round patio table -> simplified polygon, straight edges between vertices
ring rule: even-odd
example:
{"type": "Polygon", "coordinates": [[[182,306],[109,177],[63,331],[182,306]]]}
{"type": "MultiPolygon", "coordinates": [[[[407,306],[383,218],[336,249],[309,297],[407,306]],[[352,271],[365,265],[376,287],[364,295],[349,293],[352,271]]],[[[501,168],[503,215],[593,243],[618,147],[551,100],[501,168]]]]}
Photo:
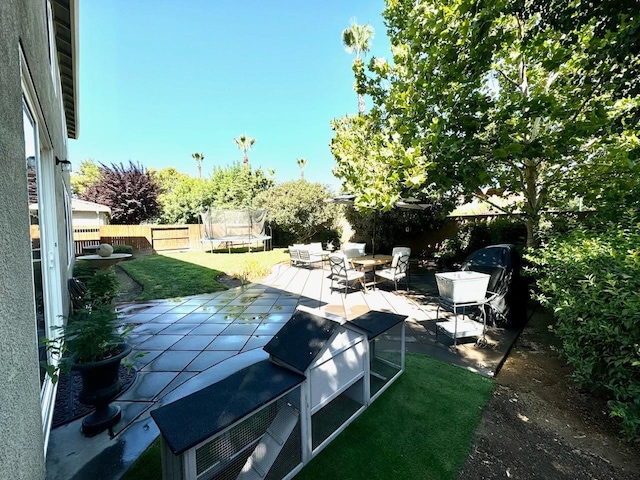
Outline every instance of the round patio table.
{"type": "Polygon", "coordinates": [[[372,285],[375,287],[376,283],[375,278],[375,272],[376,266],[385,265],[393,262],[393,255],[382,255],[378,254],[376,255],[368,255],[360,257],[354,257],[349,259],[351,263],[355,266],[359,266],[362,271],[367,268],[371,268],[373,273],[373,280],[370,282],[366,282],[362,284],[366,287],[372,285]]]}

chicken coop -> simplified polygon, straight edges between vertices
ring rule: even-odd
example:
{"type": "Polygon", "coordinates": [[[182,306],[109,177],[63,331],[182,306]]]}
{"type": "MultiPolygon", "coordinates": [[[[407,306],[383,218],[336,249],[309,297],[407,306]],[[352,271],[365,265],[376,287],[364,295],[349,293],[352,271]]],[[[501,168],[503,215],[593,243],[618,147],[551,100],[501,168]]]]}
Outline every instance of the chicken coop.
{"type": "Polygon", "coordinates": [[[151,412],[162,434],[162,463],[164,480],[290,479],[334,439],[372,403],[404,370],[404,316],[383,312],[371,311],[351,321],[328,319],[319,312],[299,309],[264,348],[270,358],[245,368],[210,386],[151,412]]]}

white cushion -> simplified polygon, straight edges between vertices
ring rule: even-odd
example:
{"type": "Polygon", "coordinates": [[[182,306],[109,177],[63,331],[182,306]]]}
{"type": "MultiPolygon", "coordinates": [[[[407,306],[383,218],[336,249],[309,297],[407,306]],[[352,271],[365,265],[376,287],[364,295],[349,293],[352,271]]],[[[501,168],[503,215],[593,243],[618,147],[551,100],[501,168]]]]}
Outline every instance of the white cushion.
{"type": "Polygon", "coordinates": [[[364,256],[366,255],[365,251],[366,247],[366,243],[345,243],[344,248],[345,254],[350,258],[360,256],[364,256]],[[352,254],[347,254],[347,251],[357,251],[357,255],[355,252],[349,252],[352,254]]]}
{"type": "Polygon", "coordinates": [[[363,256],[363,255],[360,250],[353,248],[349,249],[345,249],[344,252],[344,256],[348,258],[355,258],[363,256]]]}
{"type": "Polygon", "coordinates": [[[406,275],[405,273],[401,273],[395,274],[395,269],[393,268],[388,268],[390,269],[386,269],[380,270],[375,272],[377,277],[378,276],[379,276],[392,281],[395,279],[396,281],[401,279],[405,277],[406,275]]]}
{"type": "Polygon", "coordinates": [[[308,251],[311,253],[316,253],[322,251],[322,244],[319,242],[315,242],[317,243],[310,243],[307,247],[308,251]]]}
{"type": "Polygon", "coordinates": [[[392,251],[392,255],[396,255],[398,253],[406,253],[409,255],[411,255],[411,248],[409,247],[394,247],[392,251]]]}

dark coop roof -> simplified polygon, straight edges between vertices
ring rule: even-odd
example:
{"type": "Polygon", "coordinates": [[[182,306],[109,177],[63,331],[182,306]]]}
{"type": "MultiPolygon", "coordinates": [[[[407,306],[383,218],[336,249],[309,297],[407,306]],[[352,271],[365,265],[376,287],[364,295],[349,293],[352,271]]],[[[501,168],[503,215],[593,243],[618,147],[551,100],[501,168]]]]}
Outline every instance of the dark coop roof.
{"type": "Polygon", "coordinates": [[[265,346],[264,350],[277,360],[292,367],[299,372],[305,372],[330,339],[340,324],[334,321],[303,311],[297,310],[292,317],[265,346]]]}
{"type": "Polygon", "coordinates": [[[223,380],[174,402],[154,410],[151,414],[172,452],[178,455],[200,443],[290,390],[304,381],[305,377],[272,363],[268,360],[264,360],[241,370],[223,380]]]}
{"type": "Polygon", "coordinates": [[[368,339],[371,340],[398,324],[403,322],[407,317],[404,315],[378,311],[370,311],[353,319],[349,323],[354,325],[367,332],[368,339]]]}

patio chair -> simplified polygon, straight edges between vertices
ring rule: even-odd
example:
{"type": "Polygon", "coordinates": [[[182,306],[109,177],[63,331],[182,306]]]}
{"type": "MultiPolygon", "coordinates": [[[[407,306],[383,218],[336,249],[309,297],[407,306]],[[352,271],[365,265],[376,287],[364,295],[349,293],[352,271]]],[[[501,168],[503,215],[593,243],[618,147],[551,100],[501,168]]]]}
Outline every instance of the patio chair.
{"type": "Polygon", "coordinates": [[[329,261],[331,269],[331,284],[330,289],[333,290],[334,281],[338,283],[344,283],[345,287],[345,297],[347,294],[348,288],[358,281],[364,287],[363,279],[365,275],[364,273],[353,268],[347,257],[342,254],[339,255],[335,254],[329,256],[329,261]]]}
{"type": "Polygon", "coordinates": [[[299,263],[305,264],[309,266],[314,263],[322,263],[324,266],[324,258],[325,258],[322,254],[311,251],[308,249],[302,248],[297,250],[299,257],[299,263]]]}
{"type": "Polygon", "coordinates": [[[344,248],[343,250],[345,254],[350,258],[358,257],[366,255],[365,251],[366,245],[365,243],[352,243],[348,242],[344,244],[344,248]]]}
{"type": "Polygon", "coordinates": [[[293,265],[297,265],[300,259],[299,251],[298,249],[293,247],[294,246],[289,246],[288,249],[290,257],[290,263],[293,267],[293,265]]]}
{"type": "Polygon", "coordinates": [[[397,292],[398,287],[397,283],[404,278],[405,280],[407,291],[409,287],[407,272],[409,260],[409,255],[405,252],[401,252],[395,254],[390,268],[383,269],[375,272],[376,277],[380,277],[388,281],[393,281],[397,292]]]}
{"type": "Polygon", "coordinates": [[[405,253],[410,256],[411,254],[411,248],[409,247],[393,247],[392,252],[392,256],[396,255],[398,253],[405,253]]]}
{"type": "MultiPolygon", "coordinates": [[[[410,256],[411,254],[411,248],[409,247],[393,247],[391,255],[394,256],[398,253],[405,253],[410,256]]],[[[410,263],[407,267],[407,281],[409,284],[411,279],[410,276],[410,263]]]]}

